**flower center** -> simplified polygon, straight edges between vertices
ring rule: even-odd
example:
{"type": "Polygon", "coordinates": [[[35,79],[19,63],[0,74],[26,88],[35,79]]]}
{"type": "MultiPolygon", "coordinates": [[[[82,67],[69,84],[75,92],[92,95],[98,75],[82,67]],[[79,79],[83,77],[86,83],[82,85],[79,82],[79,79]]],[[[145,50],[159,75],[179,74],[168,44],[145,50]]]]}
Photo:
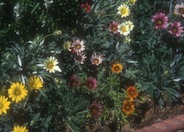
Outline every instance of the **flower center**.
{"type": "Polygon", "coordinates": [[[92,107],[91,112],[93,115],[97,115],[98,111],[96,108],[93,108],[92,107]]]}
{"type": "Polygon", "coordinates": [[[81,49],[81,45],[79,44],[78,43],[75,47],[75,49],[81,49]]]}
{"type": "Polygon", "coordinates": [[[3,104],[1,102],[0,104],[0,109],[4,108],[3,107],[3,104]]]}
{"type": "Polygon", "coordinates": [[[163,21],[159,19],[158,21],[157,19],[157,24],[160,25],[164,24],[163,23],[163,21]]]}
{"type": "Polygon", "coordinates": [[[16,89],[14,92],[15,95],[18,96],[22,93],[21,92],[19,89],[16,89]]]}
{"type": "Polygon", "coordinates": [[[117,26],[113,26],[112,29],[113,31],[117,31],[117,26]]]}
{"type": "Polygon", "coordinates": [[[91,88],[93,87],[93,83],[91,82],[92,83],[88,83],[88,87],[91,88]]]}
{"type": "Polygon", "coordinates": [[[48,62],[47,65],[48,70],[49,69],[53,69],[54,65],[53,62],[48,62]]]}
{"type": "Polygon", "coordinates": [[[128,105],[126,105],[125,108],[126,110],[130,110],[130,106],[128,105]]]}
{"type": "Polygon", "coordinates": [[[93,61],[96,65],[97,63],[98,65],[99,61],[98,59],[94,59],[93,61]]]}
{"type": "Polygon", "coordinates": [[[119,71],[120,69],[117,65],[115,68],[115,71],[119,71]]]}
{"type": "Polygon", "coordinates": [[[126,9],[124,8],[121,9],[121,14],[125,14],[126,13],[126,9]]]}
{"type": "Polygon", "coordinates": [[[175,27],[171,30],[175,33],[179,32],[177,31],[179,30],[175,27]]]}
{"type": "Polygon", "coordinates": [[[130,91],[130,95],[134,95],[135,92],[132,90],[130,91]]]}
{"type": "Polygon", "coordinates": [[[127,30],[125,26],[122,26],[121,29],[122,32],[126,32],[127,30]]]}

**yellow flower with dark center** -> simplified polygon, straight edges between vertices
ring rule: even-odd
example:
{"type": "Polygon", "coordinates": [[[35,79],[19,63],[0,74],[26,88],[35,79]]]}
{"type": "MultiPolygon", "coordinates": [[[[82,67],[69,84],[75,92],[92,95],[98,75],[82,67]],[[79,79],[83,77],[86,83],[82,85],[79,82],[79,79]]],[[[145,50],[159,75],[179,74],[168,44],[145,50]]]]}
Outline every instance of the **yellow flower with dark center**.
{"type": "Polygon", "coordinates": [[[111,69],[113,73],[120,73],[123,69],[123,65],[119,63],[116,63],[112,64],[112,65],[111,69]]]}
{"type": "Polygon", "coordinates": [[[129,116],[130,115],[134,113],[135,109],[134,102],[128,100],[124,100],[123,103],[122,108],[122,112],[126,114],[125,115],[129,116]]]}
{"type": "Polygon", "coordinates": [[[28,129],[24,126],[14,126],[13,131],[14,132],[28,132],[28,129]]]}
{"type": "Polygon", "coordinates": [[[43,81],[40,76],[32,75],[34,76],[31,76],[28,80],[28,87],[31,89],[38,90],[42,88],[43,86],[43,81]]]}
{"type": "Polygon", "coordinates": [[[128,16],[129,16],[130,12],[130,10],[128,6],[124,4],[123,4],[119,6],[118,9],[118,14],[121,15],[122,18],[128,16]]]}
{"type": "Polygon", "coordinates": [[[28,94],[28,92],[26,88],[25,89],[25,85],[21,84],[23,83],[17,82],[16,83],[12,83],[9,89],[8,90],[9,98],[10,98],[17,103],[22,100],[25,99],[25,98],[28,94]]]}
{"type": "Polygon", "coordinates": [[[129,97],[131,101],[137,97],[138,95],[138,93],[137,88],[136,88],[133,86],[129,86],[126,91],[127,96],[129,97]]]}
{"type": "Polygon", "coordinates": [[[1,116],[4,112],[6,115],[8,108],[9,110],[10,100],[9,102],[7,97],[6,99],[6,97],[1,95],[0,98],[0,114],[1,116]]]}

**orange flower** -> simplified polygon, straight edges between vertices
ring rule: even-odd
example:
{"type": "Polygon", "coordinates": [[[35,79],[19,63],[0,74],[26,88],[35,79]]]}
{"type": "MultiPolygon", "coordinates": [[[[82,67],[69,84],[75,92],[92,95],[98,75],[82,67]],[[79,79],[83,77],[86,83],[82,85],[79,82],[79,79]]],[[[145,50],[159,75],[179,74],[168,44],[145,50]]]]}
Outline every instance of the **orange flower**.
{"type": "Polygon", "coordinates": [[[131,99],[129,100],[131,100],[135,99],[138,95],[137,87],[136,89],[135,86],[129,86],[126,91],[127,96],[131,99]]]}
{"type": "Polygon", "coordinates": [[[112,64],[112,65],[111,69],[113,73],[120,73],[123,69],[123,65],[119,63],[116,63],[112,64]]]}
{"type": "Polygon", "coordinates": [[[135,107],[133,102],[128,100],[124,100],[122,107],[122,112],[126,114],[128,116],[132,114],[135,110],[135,107]]]}

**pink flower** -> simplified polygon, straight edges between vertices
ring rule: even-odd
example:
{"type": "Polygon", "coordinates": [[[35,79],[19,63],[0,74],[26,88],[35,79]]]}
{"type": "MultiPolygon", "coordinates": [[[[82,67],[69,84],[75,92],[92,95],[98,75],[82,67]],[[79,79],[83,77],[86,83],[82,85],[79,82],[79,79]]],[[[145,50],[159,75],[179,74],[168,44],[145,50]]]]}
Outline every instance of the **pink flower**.
{"type": "Polygon", "coordinates": [[[87,13],[90,13],[91,9],[91,5],[87,4],[89,3],[83,3],[85,4],[81,4],[81,8],[85,10],[84,11],[87,13]]]}
{"type": "Polygon", "coordinates": [[[174,13],[180,16],[184,17],[184,4],[182,3],[183,4],[179,5],[178,4],[175,6],[174,13]]]}
{"type": "Polygon", "coordinates": [[[183,27],[182,27],[180,22],[176,22],[176,21],[172,23],[171,22],[169,29],[169,33],[177,37],[181,36],[181,33],[184,32],[183,29],[183,27]]]}
{"type": "Polygon", "coordinates": [[[82,41],[78,39],[74,40],[73,41],[73,42],[71,46],[72,51],[75,53],[84,51],[85,49],[84,41],[82,41]]]}
{"type": "Polygon", "coordinates": [[[69,86],[71,87],[75,87],[75,88],[80,86],[81,84],[81,82],[79,78],[78,78],[75,74],[71,76],[69,80],[69,86]]]}
{"type": "Polygon", "coordinates": [[[88,107],[93,118],[98,118],[102,115],[103,111],[103,105],[101,103],[97,102],[94,102],[88,107]]]}
{"type": "Polygon", "coordinates": [[[111,22],[108,29],[110,29],[108,30],[114,34],[117,34],[118,33],[118,29],[119,23],[117,22],[111,22]]]}
{"type": "Polygon", "coordinates": [[[97,87],[97,80],[95,78],[91,77],[89,77],[86,82],[85,84],[88,89],[93,90],[97,87]]]}
{"type": "Polygon", "coordinates": [[[80,52],[76,54],[74,59],[76,63],[80,64],[84,64],[84,62],[86,58],[86,56],[81,52],[80,52]]]}
{"type": "Polygon", "coordinates": [[[152,21],[154,24],[156,29],[167,28],[168,22],[168,17],[163,13],[160,12],[156,13],[154,16],[153,14],[152,21]]]}
{"type": "Polygon", "coordinates": [[[103,59],[103,55],[97,55],[95,52],[91,57],[91,62],[92,64],[97,66],[102,63],[103,59]]]}

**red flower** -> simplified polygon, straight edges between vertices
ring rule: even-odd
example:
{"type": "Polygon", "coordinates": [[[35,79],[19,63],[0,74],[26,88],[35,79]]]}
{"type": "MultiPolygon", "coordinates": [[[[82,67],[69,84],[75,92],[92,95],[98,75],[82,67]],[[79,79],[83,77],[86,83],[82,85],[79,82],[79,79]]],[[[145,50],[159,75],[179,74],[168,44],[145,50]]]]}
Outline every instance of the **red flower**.
{"type": "Polygon", "coordinates": [[[87,13],[90,13],[91,9],[91,5],[87,4],[89,3],[83,3],[85,4],[81,4],[81,8],[85,10],[84,11],[87,13]]]}
{"type": "Polygon", "coordinates": [[[74,87],[79,87],[81,85],[81,81],[79,79],[76,75],[72,75],[69,80],[69,86],[74,87]]]}
{"type": "Polygon", "coordinates": [[[94,102],[88,107],[92,116],[92,117],[97,118],[101,116],[103,111],[103,105],[100,103],[98,102],[94,102]]]}
{"type": "Polygon", "coordinates": [[[92,90],[96,88],[97,86],[97,82],[95,78],[89,77],[86,82],[86,87],[92,90]]]}

